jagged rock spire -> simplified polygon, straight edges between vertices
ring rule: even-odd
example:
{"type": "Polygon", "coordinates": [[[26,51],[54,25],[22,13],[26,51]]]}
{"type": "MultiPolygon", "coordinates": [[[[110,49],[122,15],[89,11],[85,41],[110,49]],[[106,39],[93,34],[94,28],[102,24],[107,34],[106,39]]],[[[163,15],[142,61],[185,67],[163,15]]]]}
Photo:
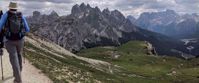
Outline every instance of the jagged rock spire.
{"type": "Polygon", "coordinates": [[[50,15],[55,16],[59,16],[58,13],[53,10],[50,14],[50,15]]]}
{"type": "Polygon", "coordinates": [[[38,11],[34,11],[33,13],[33,17],[37,17],[41,15],[42,14],[38,11]]]}

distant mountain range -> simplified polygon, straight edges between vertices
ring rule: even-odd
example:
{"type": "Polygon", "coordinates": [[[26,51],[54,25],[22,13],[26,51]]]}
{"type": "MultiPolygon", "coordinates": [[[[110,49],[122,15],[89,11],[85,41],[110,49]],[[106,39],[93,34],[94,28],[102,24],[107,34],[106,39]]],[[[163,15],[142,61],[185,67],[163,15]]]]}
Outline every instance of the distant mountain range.
{"type": "Polygon", "coordinates": [[[195,34],[199,33],[199,15],[197,14],[190,14],[180,15],[175,12],[176,11],[170,10],[165,10],[167,11],[159,12],[153,12],[149,13],[149,12],[142,13],[138,19],[134,19],[133,16],[128,16],[128,19],[130,19],[132,23],[143,28],[151,31],[160,33],[171,37],[180,38],[188,38],[197,36],[195,34]]]}
{"type": "Polygon", "coordinates": [[[183,42],[168,37],[163,35],[146,30],[139,27],[138,27],[131,22],[136,21],[134,20],[130,20],[125,18],[125,17],[121,12],[117,10],[111,11],[109,9],[105,9],[101,11],[98,7],[92,8],[88,3],[87,5],[83,3],[80,5],[75,5],[72,7],[71,14],[66,16],[59,16],[54,10],[51,14],[47,15],[42,15],[37,11],[33,12],[33,16],[29,17],[28,20],[30,25],[32,29],[32,33],[45,39],[54,42],[59,45],[73,52],[76,52],[82,49],[94,47],[99,46],[118,46],[131,40],[138,40],[147,41],[153,44],[159,55],[169,55],[181,57],[182,53],[188,54],[189,52],[183,42]]]}

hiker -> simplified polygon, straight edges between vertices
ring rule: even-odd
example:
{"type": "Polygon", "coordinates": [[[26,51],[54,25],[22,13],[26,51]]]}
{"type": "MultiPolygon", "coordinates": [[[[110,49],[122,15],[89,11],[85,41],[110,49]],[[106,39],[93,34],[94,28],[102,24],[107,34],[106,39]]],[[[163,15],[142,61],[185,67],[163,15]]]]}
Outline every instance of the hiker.
{"type": "Polygon", "coordinates": [[[22,14],[22,13],[17,11],[18,7],[17,3],[13,2],[10,2],[9,6],[9,10],[5,13],[3,15],[0,21],[0,31],[3,32],[5,37],[4,36],[5,47],[9,54],[10,62],[12,66],[13,72],[14,78],[15,76],[14,83],[22,83],[21,73],[22,69],[22,54],[24,43],[24,39],[25,33],[30,31],[29,27],[25,18],[22,14]]]}
{"type": "MultiPolygon", "coordinates": [[[[2,80],[4,79],[3,70],[3,63],[2,59],[3,51],[4,44],[3,40],[4,36],[3,33],[0,32],[0,56],[1,64],[1,68],[2,80]]],[[[1,20],[1,16],[3,15],[3,13],[1,9],[0,7],[0,18],[1,20]]]]}
{"type": "Polygon", "coordinates": [[[0,19],[3,14],[1,7],[0,10],[0,19]]]}
{"type": "MultiPolygon", "coordinates": [[[[4,38],[3,33],[0,32],[0,55],[4,54],[3,53],[3,49],[2,48],[4,47],[3,36],[4,38]]],[[[0,7],[0,20],[1,18],[3,14],[3,13],[0,7]]]]}

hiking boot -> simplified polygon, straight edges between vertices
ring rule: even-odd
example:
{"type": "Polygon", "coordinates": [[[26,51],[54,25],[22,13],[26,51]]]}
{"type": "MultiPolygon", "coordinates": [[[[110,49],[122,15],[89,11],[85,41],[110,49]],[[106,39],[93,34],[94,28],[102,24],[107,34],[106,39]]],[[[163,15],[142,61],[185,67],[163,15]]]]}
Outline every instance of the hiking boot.
{"type": "Polygon", "coordinates": [[[23,83],[15,80],[14,80],[14,82],[12,83],[23,83]]]}
{"type": "Polygon", "coordinates": [[[18,82],[14,81],[14,83],[21,83],[23,82],[18,82]]]}

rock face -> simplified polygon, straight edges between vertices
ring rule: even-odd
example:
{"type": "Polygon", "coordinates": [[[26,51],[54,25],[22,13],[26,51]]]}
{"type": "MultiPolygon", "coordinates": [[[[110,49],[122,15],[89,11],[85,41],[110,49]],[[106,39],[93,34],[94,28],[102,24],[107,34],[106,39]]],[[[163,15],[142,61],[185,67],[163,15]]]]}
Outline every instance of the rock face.
{"type": "Polygon", "coordinates": [[[45,39],[52,41],[65,48],[73,52],[79,51],[81,49],[93,47],[98,46],[117,46],[131,40],[144,40],[148,41],[153,44],[159,54],[167,54],[169,55],[174,54],[171,50],[171,49],[175,49],[181,51],[186,52],[186,47],[182,47],[183,43],[179,41],[174,41],[174,40],[160,34],[155,33],[139,28],[132,24],[130,20],[126,19],[122,13],[117,10],[111,11],[109,9],[105,9],[102,11],[97,7],[93,8],[88,4],[89,5],[85,5],[84,3],[80,5],[76,5],[72,7],[71,14],[66,16],[58,16],[55,11],[54,13],[53,11],[50,15],[42,15],[41,16],[39,12],[34,12],[32,17],[29,17],[28,20],[34,34],[44,38],[45,39]],[[166,46],[163,49],[162,46],[166,46]]]}
{"type": "Polygon", "coordinates": [[[191,14],[180,15],[175,12],[176,11],[170,10],[165,10],[167,11],[159,12],[154,12],[150,13],[148,12],[142,13],[138,19],[137,19],[135,24],[145,29],[156,32],[172,37],[183,38],[187,37],[196,33],[198,32],[199,26],[197,26],[197,24],[199,21],[199,15],[195,14],[191,14]]]}
{"type": "Polygon", "coordinates": [[[134,25],[136,21],[136,18],[130,15],[126,17],[128,18],[126,19],[129,19],[134,25]]]}
{"type": "Polygon", "coordinates": [[[85,5],[84,3],[80,5],[76,5],[72,7],[71,14],[67,16],[61,16],[59,17],[56,12],[53,12],[49,15],[42,15],[38,12],[37,11],[33,12],[33,16],[28,18],[30,24],[33,29],[34,30],[32,30],[35,34],[52,41],[67,49],[71,51],[78,51],[83,48],[92,47],[98,45],[119,45],[121,44],[119,40],[122,36],[123,31],[124,32],[129,32],[136,31],[136,29],[129,20],[126,19],[118,10],[110,11],[108,9],[104,9],[101,13],[101,11],[98,7],[92,8],[91,9],[90,5],[85,5]]]}

